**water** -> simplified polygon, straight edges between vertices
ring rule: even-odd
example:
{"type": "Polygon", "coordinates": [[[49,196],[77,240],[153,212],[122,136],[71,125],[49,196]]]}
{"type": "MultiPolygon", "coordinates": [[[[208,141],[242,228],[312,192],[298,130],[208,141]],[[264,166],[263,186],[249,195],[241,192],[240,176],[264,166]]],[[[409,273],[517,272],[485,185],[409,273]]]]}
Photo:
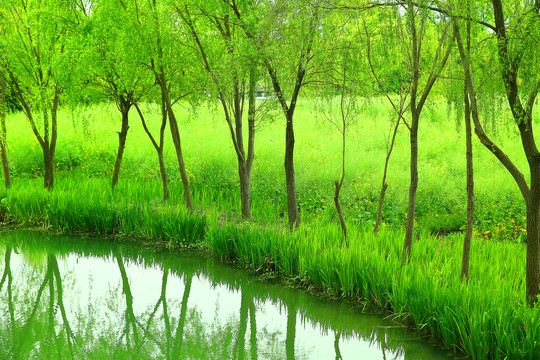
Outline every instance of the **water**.
{"type": "Polygon", "coordinates": [[[379,314],[365,314],[345,303],[325,300],[282,285],[260,280],[254,274],[201,256],[154,250],[129,243],[116,243],[95,238],[49,236],[33,232],[7,232],[0,234],[0,359],[314,359],[452,359],[456,356],[379,314]]]}

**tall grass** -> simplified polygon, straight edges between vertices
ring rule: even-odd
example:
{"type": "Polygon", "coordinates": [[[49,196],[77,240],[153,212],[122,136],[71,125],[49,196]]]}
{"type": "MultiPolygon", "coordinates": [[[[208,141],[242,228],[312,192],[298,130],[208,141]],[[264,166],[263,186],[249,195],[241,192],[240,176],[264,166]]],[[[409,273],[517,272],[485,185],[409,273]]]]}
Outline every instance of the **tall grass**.
{"type": "MultiPolygon", "coordinates": [[[[455,116],[447,107],[444,100],[431,104],[424,117],[420,130],[420,180],[417,203],[417,220],[420,227],[439,233],[458,231],[465,225],[465,172],[464,133],[456,131],[455,116]]],[[[239,212],[239,191],[236,159],[227,126],[218,108],[204,103],[196,111],[177,106],[187,170],[193,189],[222,203],[233,212],[239,212]]],[[[339,173],[339,134],[319,114],[313,101],[305,101],[298,106],[296,130],[296,165],[298,197],[302,218],[309,221],[316,219],[332,222],[335,218],[333,207],[333,183],[339,173]]],[[[393,115],[384,100],[374,99],[361,110],[360,120],[350,131],[345,185],[342,192],[342,204],[346,217],[355,224],[374,222],[386,148],[385,137],[389,130],[389,120],[393,115]]],[[[59,137],[55,162],[57,174],[75,178],[105,178],[111,176],[116,153],[119,113],[113,105],[101,105],[87,108],[63,109],[60,114],[59,137]]],[[[479,144],[475,142],[477,209],[476,230],[487,238],[517,240],[523,233],[525,208],[519,192],[512,179],[493,156],[479,144]]],[[[284,139],[282,122],[264,119],[256,135],[256,154],[252,178],[253,216],[260,222],[279,222],[286,211],[286,198],[283,164],[284,139]]],[[[382,218],[387,225],[403,226],[407,201],[409,152],[407,131],[404,126],[399,133],[388,176],[389,187],[382,218]]],[[[158,183],[159,177],[156,154],[137,117],[133,112],[119,183],[136,180],[158,183]]],[[[22,114],[8,116],[9,148],[16,183],[18,178],[38,178],[43,172],[41,150],[22,114]]],[[[496,139],[513,160],[526,172],[526,162],[512,124],[499,124],[496,139]]],[[[169,135],[166,140],[165,159],[170,180],[174,184],[180,181],[169,135]]],[[[149,105],[142,109],[148,113],[149,127],[158,129],[160,122],[159,109],[149,105]]],[[[503,111],[499,117],[511,118],[503,111]]]]}

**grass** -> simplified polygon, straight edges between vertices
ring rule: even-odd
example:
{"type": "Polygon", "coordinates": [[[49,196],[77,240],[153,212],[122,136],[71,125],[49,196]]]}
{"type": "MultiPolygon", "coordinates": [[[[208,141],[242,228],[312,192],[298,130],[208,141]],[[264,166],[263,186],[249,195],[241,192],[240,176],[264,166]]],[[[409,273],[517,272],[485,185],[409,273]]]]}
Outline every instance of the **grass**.
{"type": "MultiPolygon", "coordinates": [[[[476,233],[471,253],[470,283],[466,286],[459,281],[462,236],[459,231],[465,223],[465,178],[464,133],[456,131],[456,123],[445,119],[453,116],[442,101],[426,112],[420,130],[420,183],[417,205],[417,236],[410,265],[401,267],[402,232],[408,189],[408,150],[406,129],[401,130],[389,173],[389,188],[383,214],[385,225],[376,239],[372,234],[385,149],[384,133],[388,132],[389,109],[382,102],[374,101],[362,113],[362,120],[350,131],[347,175],[342,201],[349,227],[349,248],[343,243],[332,201],[332,183],[339,173],[339,135],[315,113],[312,102],[299,107],[296,129],[296,167],[299,205],[304,223],[298,232],[286,232],[286,197],[282,166],[283,138],[281,122],[266,122],[257,134],[252,186],[253,222],[239,222],[238,184],[235,158],[224,121],[216,109],[204,106],[194,112],[179,108],[183,145],[196,211],[193,215],[186,214],[183,207],[183,195],[170,138],[166,154],[172,199],[162,202],[156,156],[134,113],[118,188],[112,193],[109,186],[117,139],[115,133],[119,116],[112,105],[63,112],[60,117],[60,135],[55,164],[57,169],[55,190],[51,192],[42,190],[40,149],[29,130],[20,114],[10,116],[8,125],[10,154],[15,177],[12,189],[0,191],[4,220],[41,225],[54,230],[115,234],[168,241],[172,244],[202,244],[219,257],[239,260],[251,266],[275,271],[317,287],[330,294],[358,300],[363,299],[394,311],[402,320],[432,333],[449,347],[463,351],[474,359],[499,358],[533,359],[540,356],[540,315],[538,309],[528,309],[525,303],[525,250],[521,242],[524,238],[524,206],[512,179],[488,151],[475,143],[477,208],[476,233]],[[435,237],[433,233],[450,234],[445,238],[435,237]]],[[[519,142],[509,126],[499,125],[497,140],[523,170],[526,165],[519,142]]],[[[147,106],[155,129],[158,119],[157,110],[147,106]]]]}

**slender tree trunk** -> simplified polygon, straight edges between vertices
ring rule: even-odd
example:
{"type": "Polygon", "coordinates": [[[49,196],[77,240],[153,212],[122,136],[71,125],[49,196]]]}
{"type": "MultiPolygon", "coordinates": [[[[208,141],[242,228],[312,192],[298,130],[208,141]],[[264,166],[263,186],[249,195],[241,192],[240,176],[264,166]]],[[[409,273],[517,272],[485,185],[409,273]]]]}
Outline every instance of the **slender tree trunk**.
{"type": "Polygon", "coordinates": [[[466,150],[467,184],[466,186],[467,190],[467,223],[463,250],[461,272],[461,281],[466,280],[468,283],[469,277],[470,250],[473,229],[474,215],[474,183],[473,160],[472,137],[471,114],[470,103],[467,89],[466,87],[464,92],[465,112],[466,140],[466,150]]]}
{"type": "Polygon", "coordinates": [[[395,124],[391,141],[387,151],[387,154],[385,159],[385,163],[380,193],[378,207],[377,218],[376,223],[374,227],[374,234],[376,237],[379,231],[382,220],[382,210],[386,192],[388,185],[386,182],[390,158],[393,151],[394,145],[402,114],[399,114],[398,119],[395,124]]]}
{"type": "Polygon", "coordinates": [[[410,260],[413,234],[414,230],[415,215],[416,199],[418,183],[418,116],[417,118],[413,112],[413,117],[410,132],[410,147],[411,151],[410,166],[410,174],[409,197],[405,238],[402,257],[402,263],[405,264],[410,260]]]}
{"type": "Polygon", "coordinates": [[[11,184],[11,180],[9,163],[7,153],[7,139],[6,116],[6,91],[7,85],[5,79],[2,77],[0,77],[0,132],[0,155],[2,163],[3,170],[5,183],[6,188],[9,188],[11,184]]]}
{"type": "Polygon", "coordinates": [[[113,191],[117,184],[119,176],[120,169],[123,158],[127,136],[129,128],[129,116],[128,118],[129,110],[131,105],[121,105],[122,111],[122,121],[121,130],[118,134],[119,138],[119,144],[118,148],[117,155],[113,171],[112,186],[113,191]]]}
{"type": "Polygon", "coordinates": [[[526,299],[529,304],[537,304],[540,291],[540,260],[539,256],[540,228],[540,165],[536,159],[537,164],[531,164],[530,168],[531,172],[531,184],[528,202],[527,203],[527,247],[526,270],[526,299]]]}
{"type": "Polygon", "coordinates": [[[186,207],[189,213],[193,213],[194,209],[193,208],[189,183],[186,170],[182,151],[181,140],[177,120],[173,110],[171,101],[162,75],[162,79],[160,82],[163,100],[165,102],[166,108],[169,118],[169,125],[173,142],[175,149],[184,191],[185,201],[186,207]]]}
{"type": "Polygon", "coordinates": [[[247,220],[251,219],[251,205],[250,184],[250,179],[249,175],[247,171],[246,164],[242,161],[238,161],[241,196],[242,217],[247,220]]]}
{"type": "MultiPolygon", "coordinates": [[[[250,70],[248,102],[248,150],[247,159],[244,154],[242,157],[238,156],[239,174],[241,193],[242,215],[244,219],[251,220],[251,195],[250,191],[251,185],[251,174],[254,157],[255,126],[256,106],[256,82],[257,80],[254,66],[252,66],[250,70]]],[[[237,127],[236,132],[242,131],[241,126],[237,127]]],[[[241,147],[243,154],[243,144],[239,144],[241,147]]],[[[241,136],[238,140],[243,141],[241,136]]]]}
{"type": "Polygon", "coordinates": [[[170,196],[169,193],[167,175],[164,160],[163,150],[159,150],[161,151],[158,151],[158,156],[160,169],[160,173],[162,182],[163,192],[163,196],[164,200],[168,200],[170,196]]]}
{"type": "Polygon", "coordinates": [[[286,179],[287,198],[289,226],[290,230],[300,227],[300,218],[298,210],[295,179],[294,160],[294,149],[295,141],[293,125],[293,118],[292,114],[287,114],[286,135],[286,146],[285,151],[284,164],[286,179]]]}
{"type": "Polygon", "coordinates": [[[337,181],[335,181],[335,188],[334,201],[336,209],[339,219],[346,246],[348,246],[347,237],[347,229],[343,214],[340,203],[340,199],[339,199],[341,187],[342,187],[342,182],[341,184],[337,181]]]}
{"type": "Polygon", "coordinates": [[[412,43],[412,81],[410,101],[411,115],[410,138],[410,147],[411,151],[410,158],[410,179],[408,205],[406,231],[402,255],[402,265],[408,263],[411,255],[412,241],[414,229],[416,200],[418,181],[418,125],[420,113],[417,107],[417,97],[419,78],[420,76],[419,71],[420,51],[418,43],[414,6],[409,1],[407,11],[410,17],[410,24],[412,43]]]}
{"type": "Polygon", "coordinates": [[[140,108],[137,103],[133,103],[138,113],[145,131],[158,155],[158,160],[160,168],[160,174],[162,182],[164,200],[169,200],[169,193],[168,184],[163,152],[164,152],[164,140],[165,130],[167,123],[167,111],[164,102],[162,102],[162,123],[160,129],[160,134],[159,145],[155,140],[147,125],[143,114],[140,108]]]}
{"type": "Polygon", "coordinates": [[[54,152],[49,148],[49,144],[45,144],[45,146],[41,149],[43,150],[44,166],[45,170],[44,175],[44,188],[48,190],[52,190],[54,185],[54,152]]]}

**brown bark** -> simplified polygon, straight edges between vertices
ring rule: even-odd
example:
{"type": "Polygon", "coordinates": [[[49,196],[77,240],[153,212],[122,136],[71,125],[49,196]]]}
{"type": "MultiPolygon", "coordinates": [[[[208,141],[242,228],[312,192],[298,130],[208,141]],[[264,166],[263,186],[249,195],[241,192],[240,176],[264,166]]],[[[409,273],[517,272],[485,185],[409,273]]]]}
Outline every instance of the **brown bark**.
{"type": "Polygon", "coordinates": [[[346,245],[348,246],[347,237],[347,229],[342,210],[341,208],[339,196],[340,196],[340,192],[342,184],[341,184],[337,181],[335,181],[335,188],[334,201],[336,208],[337,213],[339,218],[342,231],[346,245]]]}
{"type": "Polygon", "coordinates": [[[297,203],[294,162],[294,149],[295,141],[293,125],[293,114],[287,116],[286,133],[286,142],[284,164],[286,179],[287,198],[289,226],[290,230],[300,227],[300,217],[297,203]]]}
{"type": "Polygon", "coordinates": [[[51,152],[50,149],[43,149],[44,167],[44,187],[49,190],[53,190],[52,189],[54,185],[54,153],[51,152]]]}
{"type": "MultiPolygon", "coordinates": [[[[475,199],[474,196],[474,179],[473,156],[472,137],[471,114],[469,95],[467,84],[465,81],[464,96],[464,102],[465,112],[464,110],[466,133],[466,169],[467,182],[466,186],[467,192],[467,222],[463,248],[461,272],[461,281],[466,280],[468,283],[469,276],[470,250],[473,230],[474,220],[475,199]]],[[[467,53],[470,54],[470,20],[467,23],[467,53]]]]}
{"type": "Polygon", "coordinates": [[[7,85],[5,80],[3,76],[0,76],[0,141],[0,155],[2,163],[3,170],[5,183],[5,187],[9,188],[11,184],[11,177],[8,157],[7,154],[7,139],[6,116],[6,91],[7,85]]]}
{"type": "Polygon", "coordinates": [[[191,196],[188,178],[183,157],[180,134],[178,124],[174,112],[172,108],[172,104],[167,90],[164,83],[161,84],[162,93],[166,106],[167,111],[169,118],[169,125],[172,137],[173,142],[175,149],[184,191],[185,201],[186,207],[189,213],[193,213],[194,211],[191,196]]]}
{"type": "Polygon", "coordinates": [[[132,105],[130,101],[125,98],[120,98],[119,103],[119,107],[122,116],[121,129],[118,133],[119,139],[119,144],[117,152],[117,155],[113,171],[112,184],[111,184],[113,191],[117,184],[119,176],[120,169],[123,158],[127,136],[129,128],[129,111],[132,105]]]}
{"type": "Polygon", "coordinates": [[[167,111],[164,102],[162,102],[162,121],[160,129],[160,140],[159,144],[158,144],[148,128],[143,114],[136,102],[134,105],[138,113],[145,131],[152,143],[157,153],[160,170],[160,174],[162,183],[164,200],[169,200],[169,193],[167,176],[164,159],[163,152],[164,154],[164,135],[167,122],[167,111]]]}
{"type": "Polygon", "coordinates": [[[538,302],[540,286],[539,246],[540,220],[540,167],[537,163],[536,166],[531,166],[531,183],[530,194],[527,205],[527,247],[526,270],[526,298],[528,303],[532,306],[538,302]]]}
{"type": "Polygon", "coordinates": [[[409,262],[411,253],[412,245],[412,240],[414,228],[416,199],[418,183],[418,122],[419,118],[417,113],[413,113],[413,117],[411,122],[410,137],[410,147],[411,151],[410,166],[410,179],[408,203],[408,207],[406,229],[402,258],[403,265],[404,264],[409,262]]]}
{"type": "Polygon", "coordinates": [[[51,122],[49,122],[47,110],[44,111],[44,133],[43,140],[41,144],[43,152],[45,172],[44,175],[44,187],[48,190],[52,190],[54,186],[54,161],[57,138],[57,113],[59,101],[59,91],[56,90],[54,99],[50,110],[51,112],[51,122]]]}
{"type": "Polygon", "coordinates": [[[474,183],[473,160],[472,137],[470,103],[467,89],[466,87],[464,92],[465,114],[466,138],[466,172],[467,182],[466,186],[467,192],[467,222],[463,248],[461,272],[461,281],[466,280],[468,283],[469,277],[470,250],[474,221],[474,209],[475,205],[474,196],[474,183]]]}

